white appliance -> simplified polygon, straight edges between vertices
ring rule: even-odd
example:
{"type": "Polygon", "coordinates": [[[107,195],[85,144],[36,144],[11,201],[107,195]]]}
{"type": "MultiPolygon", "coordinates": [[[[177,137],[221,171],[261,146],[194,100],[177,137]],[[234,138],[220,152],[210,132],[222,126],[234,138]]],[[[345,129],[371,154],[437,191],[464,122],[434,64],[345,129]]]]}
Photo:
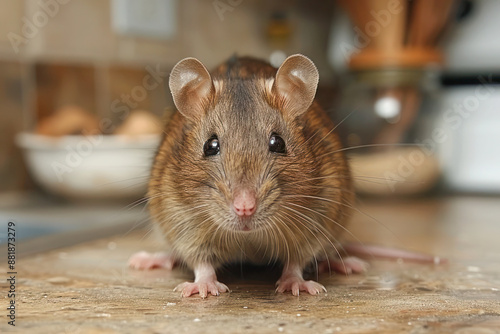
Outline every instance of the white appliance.
{"type": "Polygon", "coordinates": [[[446,72],[456,77],[456,85],[446,85],[443,89],[442,105],[437,116],[437,127],[441,126],[450,137],[439,146],[439,156],[443,164],[445,184],[453,190],[492,193],[500,193],[500,33],[500,21],[497,16],[500,11],[500,0],[471,0],[471,12],[455,26],[445,45],[445,53],[447,61],[446,72]]]}
{"type": "Polygon", "coordinates": [[[500,193],[500,85],[465,85],[467,86],[446,87],[443,93],[442,104],[435,125],[435,130],[444,129],[444,135],[438,144],[438,155],[442,164],[444,181],[448,188],[459,191],[489,193],[500,193]]]}

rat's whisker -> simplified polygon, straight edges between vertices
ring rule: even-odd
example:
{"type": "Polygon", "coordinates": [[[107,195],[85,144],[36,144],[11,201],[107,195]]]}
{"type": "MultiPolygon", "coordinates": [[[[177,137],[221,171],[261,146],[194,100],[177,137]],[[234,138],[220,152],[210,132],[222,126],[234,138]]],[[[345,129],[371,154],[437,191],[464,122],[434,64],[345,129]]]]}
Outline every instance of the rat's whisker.
{"type": "Polygon", "coordinates": [[[272,225],[275,229],[276,230],[278,235],[280,235],[281,238],[286,250],[286,264],[288,267],[291,256],[290,253],[290,247],[289,247],[287,239],[282,231],[278,228],[275,220],[273,218],[272,221],[272,225]]]}
{"type": "MultiPolygon", "coordinates": [[[[278,230],[280,226],[290,233],[286,235],[291,239],[295,247],[293,248],[295,251],[296,252],[300,250],[301,248],[297,238],[291,229],[279,216],[275,216],[276,220],[279,224],[275,224],[278,226],[278,230]]],[[[283,231],[283,234],[285,234],[285,231],[283,231]]],[[[289,262],[289,260],[287,263],[288,266],[289,262]]],[[[299,254],[294,254],[297,255],[299,254]]]]}
{"type": "Polygon", "coordinates": [[[354,110],[347,114],[339,123],[338,123],[323,137],[312,147],[314,148],[318,145],[325,139],[329,136],[345,121],[354,113],[358,110],[354,110]]]}
{"type": "MultiPolygon", "coordinates": [[[[286,204],[292,205],[296,207],[304,209],[309,211],[320,216],[321,217],[326,219],[330,221],[340,228],[342,230],[347,233],[360,242],[358,238],[353,235],[347,228],[333,219],[316,210],[311,209],[307,207],[299,205],[294,203],[289,202],[286,204]]],[[[320,224],[314,220],[313,219],[309,219],[313,225],[319,229],[324,233],[329,234],[325,227],[320,224]]],[[[331,236],[337,244],[341,246],[341,244],[332,236],[331,236]]],[[[294,210],[298,213],[304,215],[298,211],[294,210]]],[[[288,208],[292,211],[294,209],[288,208]]],[[[308,216],[303,215],[307,218],[308,216]]],[[[336,247],[332,245],[335,249],[336,247]]],[[[325,237],[328,238],[328,236],[325,237]]]]}
{"type": "MultiPolygon", "coordinates": [[[[323,176],[305,179],[288,183],[288,185],[292,185],[296,184],[305,183],[312,181],[320,180],[325,179],[343,179],[347,180],[354,179],[359,179],[360,181],[381,184],[384,182],[377,182],[372,180],[388,181],[401,182],[401,180],[391,178],[387,177],[367,176],[361,175],[356,176],[340,175],[326,175],[328,176],[323,176]]],[[[409,181],[405,180],[405,183],[417,184],[421,184],[423,182],[415,181],[409,181]]],[[[344,189],[345,192],[349,190],[344,189]]]]}
{"type": "Polygon", "coordinates": [[[298,146],[298,149],[306,148],[305,147],[309,141],[317,135],[321,130],[322,129],[317,129],[311,136],[298,146]]]}
{"type": "Polygon", "coordinates": [[[322,158],[322,157],[340,152],[363,148],[384,147],[424,147],[424,145],[423,144],[411,143],[399,143],[385,144],[381,143],[383,144],[371,144],[359,145],[348,147],[346,147],[319,155],[318,158],[322,158]]]}
{"type": "MultiPolygon", "coordinates": [[[[335,240],[334,241],[338,243],[338,242],[333,236],[328,236],[328,232],[324,231],[324,228],[313,219],[296,210],[285,205],[283,205],[283,207],[301,216],[311,222],[323,236],[326,240],[332,247],[341,260],[342,260],[340,253],[337,247],[330,239],[330,237],[331,237],[335,240]]],[[[296,204],[294,204],[289,202],[286,204],[294,205],[296,204]]],[[[304,208],[306,207],[298,206],[304,208]]],[[[313,211],[314,213],[314,210],[310,210],[313,211]]]]}
{"type": "MultiPolygon", "coordinates": [[[[310,228],[306,225],[299,221],[296,220],[302,218],[300,217],[294,216],[286,212],[280,212],[279,214],[278,212],[278,217],[282,216],[283,214],[290,218],[286,220],[291,220],[292,224],[299,233],[301,233],[304,238],[306,241],[311,251],[311,254],[313,254],[314,260],[316,267],[318,266],[318,262],[316,256],[316,254],[312,247],[310,242],[306,235],[302,231],[295,223],[298,223],[303,227],[308,230],[311,235],[318,241],[318,243],[321,247],[325,255],[326,259],[328,259],[328,254],[322,243],[320,241],[316,234],[314,234],[310,228]]],[[[287,227],[285,223],[282,220],[283,226],[287,227]]],[[[293,233],[290,228],[289,228],[292,233],[293,233]]]]}
{"type": "MultiPolygon", "coordinates": [[[[316,196],[301,195],[297,195],[295,196],[304,197],[311,197],[311,198],[325,201],[333,203],[347,207],[371,219],[382,226],[383,227],[396,238],[397,238],[393,231],[392,231],[384,224],[379,220],[365,212],[349,204],[340,202],[330,199],[328,199],[316,196]]],[[[346,228],[342,226],[345,231],[349,233],[353,238],[355,236],[346,229],[346,228]]],[[[340,223],[339,226],[341,226],[340,223]]],[[[356,239],[359,241],[357,238],[356,239]]]]}

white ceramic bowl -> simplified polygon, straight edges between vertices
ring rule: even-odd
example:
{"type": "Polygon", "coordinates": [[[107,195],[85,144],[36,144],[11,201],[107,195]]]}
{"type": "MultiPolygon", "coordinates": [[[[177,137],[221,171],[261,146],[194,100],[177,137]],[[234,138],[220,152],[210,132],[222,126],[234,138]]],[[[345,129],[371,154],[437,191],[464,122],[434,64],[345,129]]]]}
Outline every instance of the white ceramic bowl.
{"type": "Polygon", "coordinates": [[[23,149],[25,158],[29,171],[36,182],[47,191],[70,199],[127,199],[138,198],[145,195],[150,171],[155,152],[161,140],[159,135],[147,135],[139,137],[131,137],[119,135],[106,135],[84,136],[73,135],[56,138],[29,133],[19,133],[16,139],[18,145],[23,149]]]}

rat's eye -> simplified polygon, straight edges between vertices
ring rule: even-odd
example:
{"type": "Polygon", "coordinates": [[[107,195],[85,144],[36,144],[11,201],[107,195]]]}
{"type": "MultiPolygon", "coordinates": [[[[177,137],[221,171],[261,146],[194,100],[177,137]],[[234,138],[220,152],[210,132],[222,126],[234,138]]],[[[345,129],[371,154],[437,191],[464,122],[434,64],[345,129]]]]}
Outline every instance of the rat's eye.
{"type": "Polygon", "coordinates": [[[286,147],[285,142],[278,134],[274,133],[270,136],[269,143],[269,150],[270,152],[279,153],[286,153],[286,147]]]}
{"type": "Polygon", "coordinates": [[[204,155],[207,156],[211,156],[216,155],[218,154],[220,150],[220,146],[219,141],[216,135],[213,135],[205,142],[204,147],[204,155]]]}

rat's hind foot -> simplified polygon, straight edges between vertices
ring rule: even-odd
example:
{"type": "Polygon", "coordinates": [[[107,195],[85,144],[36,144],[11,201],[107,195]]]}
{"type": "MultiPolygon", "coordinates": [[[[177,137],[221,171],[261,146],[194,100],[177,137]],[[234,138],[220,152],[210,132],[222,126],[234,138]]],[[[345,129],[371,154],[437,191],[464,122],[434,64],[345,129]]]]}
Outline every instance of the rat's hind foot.
{"type": "Polygon", "coordinates": [[[352,256],[340,259],[328,260],[320,263],[318,268],[320,273],[328,272],[331,270],[333,270],[343,274],[347,275],[355,273],[363,273],[368,269],[369,265],[368,263],[356,257],[350,257],[352,256]]]}
{"type": "Polygon", "coordinates": [[[173,291],[181,291],[181,297],[188,297],[194,294],[198,293],[201,298],[206,298],[209,293],[214,296],[218,296],[222,293],[230,291],[229,289],[225,284],[221,283],[216,280],[212,281],[206,282],[185,282],[177,286],[173,291]]]}
{"type": "Polygon", "coordinates": [[[282,293],[286,291],[291,291],[293,296],[299,296],[300,291],[307,291],[309,294],[314,295],[320,294],[322,291],[325,292],[327,291],[324,286],[316,282],[311,280],[307,281],[300,277],[289,277],[284,280],[280,279],[276,284],[277,285],[276,292],[282,293]]]}
{"type": "Polygon", "coordinates": [[[300,291],[307,291],[309,294],[314,295],[320,294],[321,291],[326,292],[326,288],[322,285],[312,280],[306,281],[303,279],[301,266],[295,265],[287,265],[283,270],[282,275],[276,284],[276,292],[282,293],[286,291],[291,291],[293,296],[299,296],[300,291]]]}
{"type": "Polygon", "coordinates": [[[172,255],[165,253],[161,252],[155,253],[150,253],[142,251],[132,255],[128,261],[128,265],[132,268],[136,269],[143,270],[158,268],[165,268],[170,270],[175,266],[176,260],[172,255]]]}

